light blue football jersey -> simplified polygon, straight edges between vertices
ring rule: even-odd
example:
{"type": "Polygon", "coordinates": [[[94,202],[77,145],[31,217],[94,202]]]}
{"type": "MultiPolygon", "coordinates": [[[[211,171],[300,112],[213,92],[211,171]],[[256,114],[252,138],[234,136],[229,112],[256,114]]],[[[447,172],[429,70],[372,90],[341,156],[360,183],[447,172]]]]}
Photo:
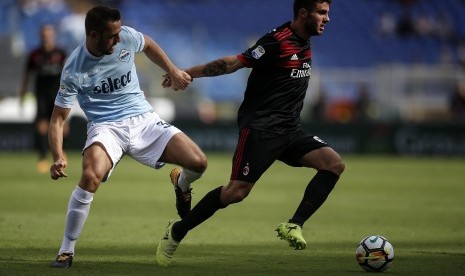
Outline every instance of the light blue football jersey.
{"type": "Polygon", "coordinates": [[[88,51],[84,43],[73,51],[66,63],[62,72],[60,87],[55,100],[55,105],[65,108],[72,108],[76,97],[89,122],[97,122],[118,121],[141,114],[152,111],[152,107],[145,98],[144,94],[140,87],[134,60],[136,53],[140,53],[143,49],[145,42],[143,34],[131,28],[123,25],[120,34],[120,42],[114,46],[114,52],[110,55],[105,55],[101,57],[95,57],[88,51]]]}

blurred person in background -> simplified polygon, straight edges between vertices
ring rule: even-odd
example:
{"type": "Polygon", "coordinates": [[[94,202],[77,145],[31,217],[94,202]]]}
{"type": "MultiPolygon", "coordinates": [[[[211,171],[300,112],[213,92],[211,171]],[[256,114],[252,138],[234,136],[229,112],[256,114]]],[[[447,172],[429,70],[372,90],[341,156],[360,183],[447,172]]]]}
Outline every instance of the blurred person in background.
{"type": "Polygon", "coordinates": [[[61,40],[66,42],[66,52],[70,53],[79,45],[84,41],[85,37],[84,21],[85,19],[85,12],[80,13],[74,11],[68,15],[64,16],[60,22],[59,27],[59,32],[61,35],[61,40]]]}
{"type": "Polygon", "coordinates": [[[396,31],[396,20],[393,14],[387,11],[382,11],[379,17],[378,18],[378,30],[379,34],[383,37],[390,37],[394,35],[396,31]]]}
{"type": "Polygon", "coordinates": [[[355,102],[354,110],[355,112],[354,116],[354,120],[361,122],[366,122],[371,120],[372,118],[372,103],[371,94],[368,87],[368,84],[364,83],[360,83],[358,87],[358,94],[357,98],[355,102]]]}
{"type": "Polygon", "coordinates": [[[465,80],[458,80],[454,88],[454,90],[450,100],[450,109],[452,116],[454,122],[462,124],[465,124],[465,80]]]}
{"type": "Polygon", "coordinates": [[[66,0],[66,3],[69,8],[70,12],[66,15],[62,17],[59,23],[58,29],[60,36],[60,40],[67,43],[63,43],[66,47],[67,53],[70,53],[84,41],[86,36],[84,24],[85,24],[85,18],[87,11],[96,5],[96,1],[92,0],[66,0]]]}
{"type": "MultiPolygon", "coordinates": [[[[175,187],[176,205],[180,217],[184,217],[190,210],[191,202],[191,183],[200,178],[207,166],[207,161],[204,153],[191,139],[177,128],[161,119],[149,103],[140,87],[135,64],[135,55],[143,52],[149,60],[164,70],[172,81],[172,89],[183,90],[190,84],[191,78],[188,74],[175,66],[157,43],[149,37],[130,27],[122,25],[120,10],[105,6],[96,6],[87,12],[85,20],[86,40],[73,51],[64,67],[52,117],[50,121],[49,142],[54,162],[50,169],[51,178],[55,180],[67,176],[65,170],[68,164],[62,152],[63,126],[76,99],[88,119],[87,130],[87,139],[82,152],[82,170],[81,177],[69,200],[64,236],[56,259],[50,266],[58,268],[71,268],[77,240],[87,219],[94,196],[101,183],[107,180],[123,156],[128,155],[141,164],[157,169],[165,162],[176,164],[183,167],[175,187]]],[[[133,183],[128,183],[128,189],[137,190],[133,183]]]]}
{"type": "Polygon", "coordinates": [[[465,72],[465,39],[461,38],[463,39],[459,39],[459,40],[457,43],[456,51],[457,55],[457,60],[458,64],[461,68],[462,71],[465,72]]]}
{"type": "MultiPolygon", "coordinates": [[[[203,65],[195,66],[186,70],[193,78],[218,76],[231,73],[246,67],[252,68],[248,81],[243,101],[238,112],[239,137],[233,160],[229,183],[212,190],[203,197],[187,216],[180,220],[170,221],[155,253],[158,264],[164,266],[169,265],[179,244],[188,232],[209,218],[217,211],[245,199],[261,176],[275,161],[279,160],[292,167],[302,167],[315,169],[317,173],[310,181],[302,195],[303,197],[294,214],[289,220],[278,225],[275,230],[280,238],[286,241],[294,249],[301,250],[306,248],[306,242],[302,234],[302,226],[319,208],[324,203],[336,184],[345,167],[340,155],[319,138],[303,129],[300,117],[311,74],[311,52],[310,37],[322,35],[329,18],[330,0],[294,0],[294,20],[281,25],[258,40],[256,44],[241,54],[224,57],[203,65]]],[[[163,83],[166,88],[172,86],[168,75],[163,83]]],[[[173,183],[177,183],[176,173],[170,177],[173,183]]]]}
{"type": "Polygon", "coordinates": [[[65,51],[57,46],[55,36],[55,29],[53,25],[44,25],[40,30],[40,36],[41,42],[39,47],[32,50],[28,56],[19,91],[20,103],[23,109],[25,95],[27,91],[30,79],[34,76],[34,91],[37,107],[36,117],[34,123],[34,145],[39,154],[39,160],[37,166],[38,173],[47,173],[50,165],[47,160],[48,146],[48,141],[47,136],[49,124],[53,109],[56,94],[59,88],[61,72],[66,59],[65,51]]]}
{"type": "Polygon", "coordinates": [[[311,120],[315,122],[323,122],[327,120],[327,114],[328,100],[327,91],[323,89],[321,89],[317,94],[314,102],[311,107],[311,120]]]}
{"type": "Polygon", "coordinates": [[[404,10],[397,22],[396,29],[397,35],[401,37],[406,37],[414,35],[415,33],[414,23],[412,15],[410,11],[411,10],[404,10]]]}

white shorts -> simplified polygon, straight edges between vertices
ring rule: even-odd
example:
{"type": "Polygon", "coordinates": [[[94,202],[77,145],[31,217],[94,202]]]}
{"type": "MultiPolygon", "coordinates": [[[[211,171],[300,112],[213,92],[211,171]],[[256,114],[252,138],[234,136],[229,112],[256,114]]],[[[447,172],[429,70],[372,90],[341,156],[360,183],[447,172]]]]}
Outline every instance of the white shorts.
{"type": "Polygon", "coordinates": [[[170,139],[177,133],[181,132],[179,129],[162,120],[156,112],[149,112],[144,114],[131,117],[121,121],[98,123],[90,123],[87,128],[87,139],[83,151],[94,143],[99,143],[103,145],[112,162],[112,168],[102,181],[105,182],[108,178],[117,164],[126,153],[140,163],[156,169],[157,163],[170,139]]]}

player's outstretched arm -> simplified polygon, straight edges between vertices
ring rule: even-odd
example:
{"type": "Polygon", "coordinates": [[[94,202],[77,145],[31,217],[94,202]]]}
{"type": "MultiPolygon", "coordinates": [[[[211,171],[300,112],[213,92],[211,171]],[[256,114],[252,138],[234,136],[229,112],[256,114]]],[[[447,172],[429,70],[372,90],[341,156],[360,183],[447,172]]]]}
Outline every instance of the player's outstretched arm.
{"type": "Polygon", "coordinates": [[[217,76],[232,73],[240,69],[245,67],[236,56],[232,55],[231,56],[227,56],[207,63],[202,65],[195,66],[185,70],[192,78],[209,77],[217,76]]]}
{"type": "Polygon", "coordinates": [[[169,86],[165,87],[171,87],[175,90],[184,90],[189,85],[191,81],[191,77],[185,72],[181,70],[176,66],[172,62],[167,55],[159,45],[152,39],[144,34],[145,43],[144,52],[150,60],[160,67],[166,71],[171,81],[169,86]]]}
{"type": "Polygon", "coordinates": [[[67,166],[67,162],[64,156],[63,149],[63,131],[66,120],[70,112],[71,108],[63,108],[56,105],[55,104],[49,126],[48,138],[50,150],[54,161],[50,169],[51,178],[55,180],[61,177],[68,177],[64,170],[67,166]]]}
{"type": "MultiPolygon", "coordinates": [[[[206,77],[210,77],[233,73],[238,70],[245,67],[236,56],[227,56],[222,58],[221,58],[202,65],[194,66],[190,68],[185,70],[185,71],[192,79],[197,78],[206,77]]],[[[163,75],[164,79],[161,85],[165,88],[172,86],[172,81],[169,74],[163,75]]]]}

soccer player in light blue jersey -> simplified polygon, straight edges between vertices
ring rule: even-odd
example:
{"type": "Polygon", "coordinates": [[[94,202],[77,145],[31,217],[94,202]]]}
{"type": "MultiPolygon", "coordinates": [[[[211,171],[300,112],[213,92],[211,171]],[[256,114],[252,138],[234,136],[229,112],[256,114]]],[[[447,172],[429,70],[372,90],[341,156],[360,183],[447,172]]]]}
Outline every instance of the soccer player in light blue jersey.
{"type": "Polygon", "coordinates": [[[156,169],[162,162],[177,164],[184,168],[172,176],[176,195],[176,205],[179,214],[182,218],[190,211],[191,199],[191,183],[200,178],[207,166],[206,156],[195,143],[177,128],[163,121],[153,110],[140,88],[134,62],[135,54],[142,52],[154,63],[163,69],[172,81],[171,86],[174,90],[184,90],[191,81],[191,77],[185,72],[177,68],[159,46],[149,37],[127,26],[122,26],[120,12],[116,9],[104,6],[97,6],[88,11],[85,21],[86,35],[85,42],[74,50],[68,59],[62,71],[60,87],[56,99],[49,131],[49,143],[54,162],[50,169],[51,178],[55,180],[67,176],[65,170],[67,163],[63,151],[63,127],[76,98],[88,118],[87,138],[83,151],[82,176],[69,201],[64,237],[56,259],[52,264],[53,267],[67,268],[71,267],[76,242],[88,216],[93,196],[101,182],[106,181],[117,164],[124,155],[129,155],[140,163],[156,169]]]}

